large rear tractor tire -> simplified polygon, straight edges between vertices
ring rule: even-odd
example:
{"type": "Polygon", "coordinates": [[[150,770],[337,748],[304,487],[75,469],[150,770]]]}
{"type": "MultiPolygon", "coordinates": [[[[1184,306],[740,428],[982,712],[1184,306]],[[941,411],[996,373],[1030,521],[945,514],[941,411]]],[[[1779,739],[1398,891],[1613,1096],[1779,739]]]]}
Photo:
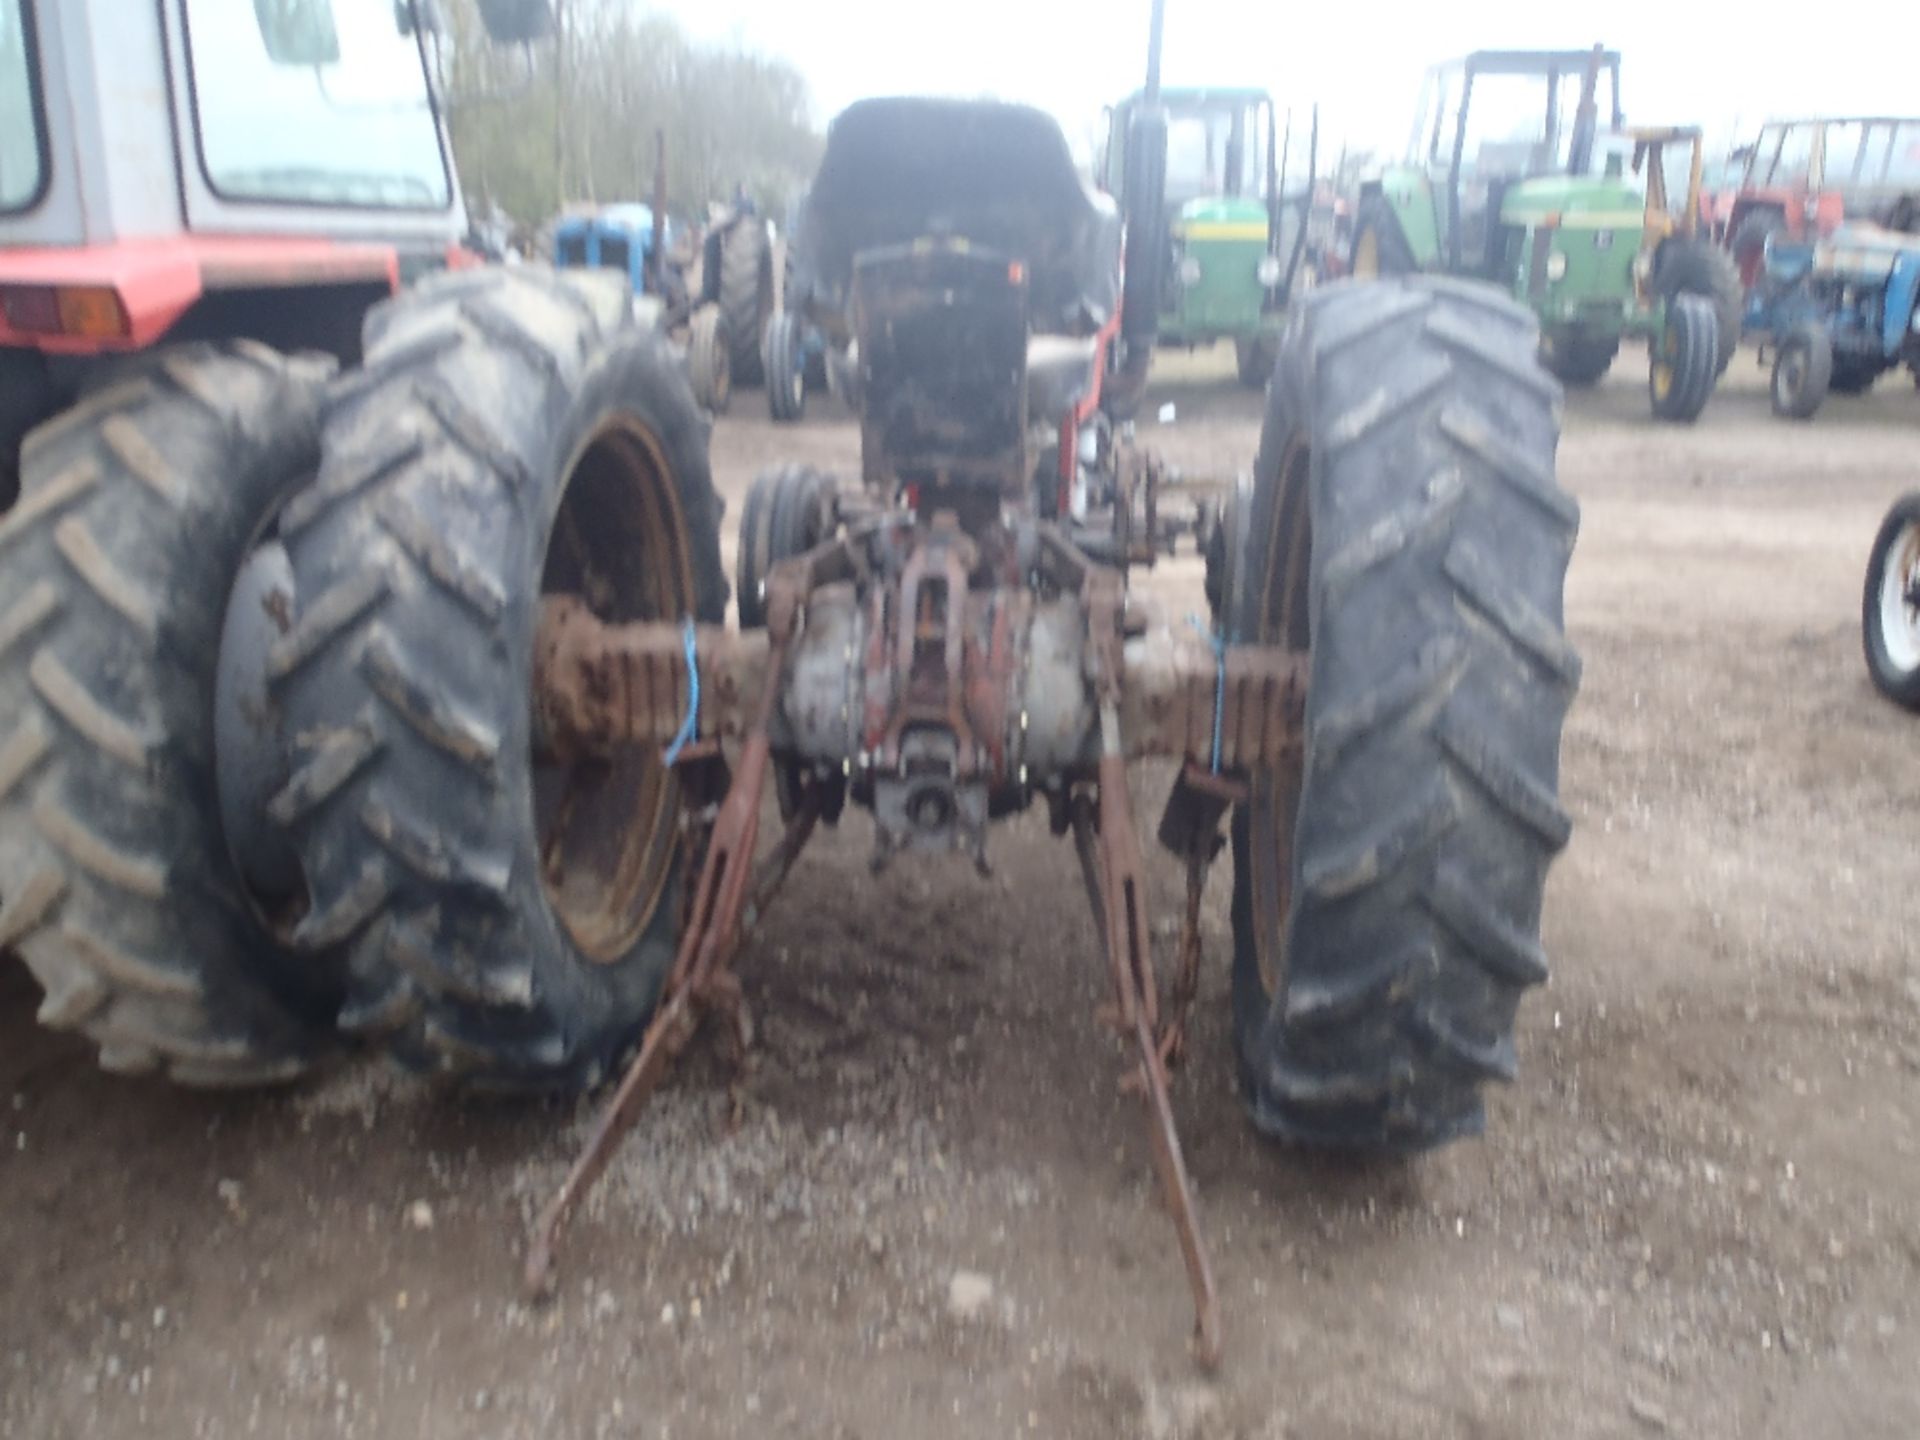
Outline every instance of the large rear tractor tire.
{"type": "Polygon", "coordinates": [[[1540,352],[1541,363],[1565,385],[1583,388],[1598,384],[1610,369],[1620,349],[1620,338],[1617,334],[1599,335],[1566,332],[1559,334],[1543,334],[1540,352]]]}
{"type": "Polygon", "coordinates": [[[1581,670],[1565,634],[1561,591],[1578,523],[1577,505],[1554,481],[1561,389],[1537,364],[1534,318],[1490,288],[1432,277],[1318,288],[1296,310],[1275,371],[1251,489],[1213,578],[1229,639],[1311,652],[1303,766],[1255,775],[1233,821],[1233,1028],[1246,1099],[1258,1128],[1277,1138],[1325,1146],[1387,1152],[1421,1150],[1482,1129],[1482,1083],[1514,1076],[1514,1017],[1521,994],[1548,974],[1539,936],[1544,877],[1571,828],[1557,795],[1561,727],[1581,670]]]}
{"type": "Polygon", "coordinates": [[[1835,354],[1829,386],[1831,393],[1847,396],[1866,395],[1889,366],[1877,357],[1842,354],[1835,354]]]}
{"type": "Polygon", "coordinates": [[[20,494],[20,447],[26,435],[55,409],[57,404],[46,370],[46,361],[37,351],[11,348],[0,350],[0,514],[11,508],[20,494]]]}
{"type": "Polygon", "coordinates": [[[718,301],[725,318],[733,385],[746,388],[763,380],[762,350],[766,328],[773,315],[775,294],[773,260],[765,225],[751,214],[735,221],[721,238],[718,301]]]}
{"type": "Polygon", "coordinates": [[[1711,397],[1718,378],[1719,324],[1713,305],[1701,296],[1682,292],[1668,303],[1665,326],[1652,340],[1648,386],[1651,409],[1656,418],[1678,423],[1696,422],[1711,397]]]}
{"type": "Polygon", "coordinates": [[[222,1087],[294,1077],[324,1048],[339,997],[336,967],[289,953],[241,881],[221,818],[214,717],[216,678],[228,597],[251,546],[289,493],[314,474],[326,370],[239,342],[163,350],[27,437],[22,453],[23,495],[0,527],[0,944],[18,951],[45,990],[41,1021],[94,1039],[104,1069],[222,1087]]]}
{"type": "Polygon", "coordinates": [[[1896,501],[1879,530],[1870,553],[1863,602],[1863,641],[1869,672],[1877,688],[1890,699],[1909,710],[1920,711],[1920,492],[1910,492],[1896,501]]]}
{"type": "Polygon", "coordinates": [[[1789,234],[1786,218],[1779,210],[1769,207],[1749,211],[1734,229],[1727,247],[1744,293],[1750,293],[1764,283],[1766,250],[1773,240],[1786,238],[1789,234]]]}
{"type": "Polygon", "coordinates": [[[1744,293],[1737,267],[1728,252],[1706,242],[1675,237],[1668,240],[1658,251],[1652,289],[1668,301],[1681,294],[1697,294],[1713,306],[1717,327],[1717,347],[1716,378],[1725,372],[1739,346],[1744,317],[1744,293]]]}
{"type": "Polygon", "coordinates": [[[300,617],[268,663],[297,767],[271,812],[296,843],[314,903],[296,939],[350,947],[343,1029],[383,1040],[404,1064],[499,1090],[549,1090],[591,1086],[635,1036],[656,1002],[678,939],[682,886],[681,781],[650,748],[600,758],[545,753],[533,732],[532,653],[544,593],[579,595],[601,619],[721,620],[726,601],[703,419],[670,345],[634,324],[625,286],[605,276],[524,266],[430,278],[369,316],[366,368],[337,387],[325,426],[320,478],[287,507],[280,526],[298,582],[300,617]]]}
{"type": "Polygon", "coordinates": [[[1358,281],[1412,275],[1418,266],[1399,220],[1390,202],[1380,193],[1365,195],[1360,201],[1355,216],[1353,240],[1349,258],[1349,275],[1358,281]]]}

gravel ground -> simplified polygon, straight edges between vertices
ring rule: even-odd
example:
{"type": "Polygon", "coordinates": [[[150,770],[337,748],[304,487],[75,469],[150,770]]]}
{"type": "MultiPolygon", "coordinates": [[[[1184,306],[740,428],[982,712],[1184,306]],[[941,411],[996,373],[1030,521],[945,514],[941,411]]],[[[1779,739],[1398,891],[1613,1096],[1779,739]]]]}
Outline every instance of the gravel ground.
{"type": "MultiPolygon", "coordinates": [[[[741,966],[761,1030],[745,1121],[726,1134],[723,1068],[697,1052],[652,1109],[577,1226],[557,1304],[530,1312],[514,1299],[520,1234],[584,1133],[588,1107],[457,1103],[361,1061],[290,1093],[204,1097],[99,1076],[84,1046],[37,1030],[25,971],[0,975],[0,1436],[845,1437],[998,1435],[1195,1437],[1910,1436],[1920,1433],[1920,982],[1911,816],[1920,803],[1919,724],[1872,694],[1858,651],[1859,594],[1868,541],[1894,494],[1920,483],[1920,403],[1901,377],[1800,427],[1773,421],[1748,355],[1698,428],[1654,428],[1632,355],[1605,386],[1569,403],[1561,474],[1585,507],[1568,606],[1587,676],[1565,740],[1564,789],[1579,828],[1551,883],[1546,927],[1555,980],[1522,1011],[1520,1083],[1494,1097],[1487,1138],[1392,1167],[1333,1163],[1259,1142],[1237,1108],[1226,1044],[1226,866],[1211,885],[1196,1053],[1174,1092],[1229,1327],[1223,1371],[1203,1382],[1186,1359],[1187,1296],[1133,1100],[1114,1091],[1121,1055],[1091,1020],[1102,978],[1070,851],[1029,818],[995,834],[993,880],[964,865],[903,864],[870,879],[864,817],[818,839],[741,966]]],[[[1259,414],[1221,352],[1161,367],[1178,419],[1145,435],[1190,472],[1231,473],[1251,460],[1259,414]]],[[[716,469],[734,518],[753,471],[779,457],[857,470],[857,429],[833,415],[775,432],[752,393],[715,432],[716,469]]],[[[1198,563],[1178,559],[1152,580],[1181,605],[1197,595],[1198,563]]],[[[1154,859],[1155,914],[1175,916],[1179,877],[1154,859]]],[[[1150,818],[1167,777],[1145,773],[1135,803],[1150,818]]]]}

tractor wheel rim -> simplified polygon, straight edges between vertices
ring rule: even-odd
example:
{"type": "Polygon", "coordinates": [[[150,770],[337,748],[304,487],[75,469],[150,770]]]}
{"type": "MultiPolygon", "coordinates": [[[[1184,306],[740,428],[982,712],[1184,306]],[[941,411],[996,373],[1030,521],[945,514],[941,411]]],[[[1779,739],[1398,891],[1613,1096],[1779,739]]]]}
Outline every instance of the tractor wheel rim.
{"type": "Polygon", "coordinates": [[[1651,381],[1655,398],[1663,402],[1669,398],[1674,388],[1678,367],[1677,363],[1680,349],[1680,342],[1677,328],[1670,320],[1662,332],[1659,344],[1653,356],[1651,381]]]}
{"type": "MultiPolygon", "coordinates": [[[[624,959],[645,932],[665,894],[680,846],[680,784],[653,747],[632,746],[604,756],[550,756],[535,750],[532,802],[542,887],[548,905],[581,953],[598,964],[624,959]]],[[[659,437],[631,415],[614,413],[592,432],[571,457],[542,573],[541,593],[580,595],[602,621],[678,620],[693,613],[692,566],[672,471],[659,437]]]]}
{"type": "Polygon", "coordinates": [[[1920,546],[1920,524],[1909,522],[1903,526],[1890,547],[1881,577],[1879,608],[1882,643],[1888,659],[1904,674],[1920,670],[1920,602],[1920,546]]]}
{"type": "Polygon", "coordinates": [[[1804,387],[1806,367],[1805,359],[1798,347],[1793,347],[1781,357],[1779,369],[1781,400],[1790,403],[1798,399],[1804,387]]]}
{"type": "MultiPolygon", "coordinates": [[[[1293,841],[1304,777],[1299,766],[1281,766],[1257,772],[1251,787],[1250,837],[1253,861],[1251,878],[1255,957],[1263,990],[1270,1000],[1280,992],[1287,974],[1287,923],[1293,884],[1293,841]]],[[[1283,456],[1268,534],[1248,538],[1263,549],[1263,588],[1256,617],[1259,642],[1304,651],[1310,648],[1308,583],[1311,569],[1310,501],[1311,451],[1297,439],[1283,456]]]]}
{"type": "Polygon", "coordinates": [[[1377,231],[1371,227],[1362,231],[1356,246],[1352,269],[1355,278],[1378,278],[1381,272],[1379,243],[1377,231]]]}

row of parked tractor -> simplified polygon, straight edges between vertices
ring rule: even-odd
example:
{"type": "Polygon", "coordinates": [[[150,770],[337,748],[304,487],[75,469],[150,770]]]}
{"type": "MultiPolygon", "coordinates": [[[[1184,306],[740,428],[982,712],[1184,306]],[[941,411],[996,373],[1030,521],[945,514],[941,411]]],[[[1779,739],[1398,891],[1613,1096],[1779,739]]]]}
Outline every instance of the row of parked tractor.
{"type": "MultiPolygon", "coordinates": [[[[1920,376],[1920,118],[1824,118],[1769,123],[1709,179],[1702,130],[1691,126],[1634,127],[1623,122],[1618,51],[1478,52],[1429,72],[1421,88],[1408,152],[1346,194],[1319,171],[1318,123],[1296,143],[1292,121],[1265,90],[1215,87],[1162,90],[1169,126],[1160,343],[1186,347],[1232,341],[1244,383],[1265,384],[1288,301],[1323,278],[1438,272],[1499,284],[1538,315],[1544,364],[1569,387],[1597,384],[1630,338],[1649,342],[1649,400],[1655,417],[1689,423],[1701,414],[1743,340],[1756,341],[1778,415],[1805,420],[1830,393],[1858,394],[1901,364],[1920,376]]],[[[858,370],[782,300],[775,230],[742,205],[721,212],[699,240],[679,237],[651,206],[624,204],[569,218],[553,231],[553,262],[628,269],[638,289],[659,295],[686,342],[696,394],[715,412],[726,409],[733,387],[764,381],[773,420],[800,420],[810,391],[854,382],[858,370]]],[[[1125,204],[1125,131],[1138,94],[1112,107],[1095,180],[1125,204]]]]}

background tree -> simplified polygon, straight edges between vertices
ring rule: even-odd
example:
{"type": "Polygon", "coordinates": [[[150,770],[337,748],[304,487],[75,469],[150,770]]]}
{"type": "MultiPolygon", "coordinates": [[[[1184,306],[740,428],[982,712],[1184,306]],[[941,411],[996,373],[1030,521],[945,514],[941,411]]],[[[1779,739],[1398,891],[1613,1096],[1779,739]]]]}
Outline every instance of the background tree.
{"type": "Polygon", "coordinates": [[[807,85],[792,65],[741,49],[694,44],[674,21],[624,0],[557,0],[555,35],[531,47],[502,48],[489,43],[472,0],[454,0],[442,7],[447,23],[436,45],[448,122],[469,201],[496,204],[522,225],[539,226],[569,203],[649,199],[652,193],[655,130],[666,134],[669,211],[693,219],[743,186],[763,211],[780,220],[818,162],[823,140],[813,123],[807,85]]]}

